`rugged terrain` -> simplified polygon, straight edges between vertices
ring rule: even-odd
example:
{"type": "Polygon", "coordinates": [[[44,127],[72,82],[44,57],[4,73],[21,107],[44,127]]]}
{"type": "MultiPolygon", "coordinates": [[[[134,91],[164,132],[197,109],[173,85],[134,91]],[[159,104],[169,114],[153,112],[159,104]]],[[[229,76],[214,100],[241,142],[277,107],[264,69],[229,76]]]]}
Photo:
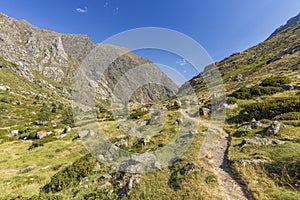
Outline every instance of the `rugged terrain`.
{"type": "MultiPolygon", "coordinates": [[[[132,97],[128,108],[130,123],[114,116],[111,109],[110,95],[118,80],[127,72],[139,65],[148,64],[154,68],[146,77],[153,73],[165,77],[149,60],[140,57],[123,48],[110,45],[97,45],[86,36],[61,34],[32,26],[28,22],[16,20],[0,14],[0,120],[0,199],[300,199],[299,179],[300,151],[300,72],[300,25],[295,18],[279,29],[267,40],[241,53],[235,53],[229,57],[214,64],[221,74],[226,90],[226,97],[209,94],[201,73],[189,82],[196,91],[198,101],[189,96],[184,96],[176,99],[173,95],[177,89],[170,79],[165,78],[171,88],[158,87],[157,85],[147,85],[136,92],[132,97]],[[92,81],[97,82],[98,90],[96,100],[96,122],[104,133],[109,155],[114,155],[120,148],[140,156],[132,156],[119,168],[96,159],[86,150],[86,136],[98,136],[92,130],[80,131],[73,120],[73,114],[78,108],[71,108],[71,93],[74,89],[74,81],[77,69],[95,47],[99,47],[99,53],[103,63],[108,63],[112,58],[117,57],[107,68],[103,76],[99,77],[92,73],[92,81]],[[181,147],[188,147],[181,157],[173,159],[167,157],[168,165],[156,160],[157,151],[169,144],[181,147]],[[226,112],[225,126],[221,128],[212,123],[211,112],[220,113],[226,112]],[[151,160],[149,173],[136,172],[151,160]],[[209,148],[203,156],[199,156],[200,149],[208,144],[209,148]]],[[[181,92],[187,87],[187,83],[180,88],[181,92]]],[[[91,123],[87,119],[83,119],[83,123],[91,123]]],[[[205,71],[210,73],[211,65],[205,71]]]]}

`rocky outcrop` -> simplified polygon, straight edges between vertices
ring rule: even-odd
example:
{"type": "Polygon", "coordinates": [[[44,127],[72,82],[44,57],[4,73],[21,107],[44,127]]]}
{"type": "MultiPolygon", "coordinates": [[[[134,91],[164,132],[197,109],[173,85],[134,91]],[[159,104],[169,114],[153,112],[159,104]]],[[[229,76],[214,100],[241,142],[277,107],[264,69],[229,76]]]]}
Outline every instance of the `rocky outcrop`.
{"type": "MultiPolygon", "coordinates": [[[[110,98],[116,85],[123,76],[136,67],[147,64],[151,70],[142,74],[143,78],[134,77],[137,80],[130,80],[131,89],[136,89],[135,93],[131,95],[133,101],[144,102],[156,101],[162,98],[168,98],[174,95],[178,89],[175,83],[168,78],[159,68],[146,58],[138,56],[126,49],[112,45],[104,44],[96,44],[87,35],[65,34],[57,33],[50,30],[37,28],[24,20],[16,20],[5,15],[0,14],[0,56],[9,61],[16,64],[8,67],[14,72],[24,77],[32,82],[37,81],[37,83],[47,86],[51,91],[60,91],[60,93],[71,93],[64,88],[55,87],[46,83],[42,82],[41,75],[68,86],[74,86],[75,81],[78,80],[76,76],[79,68],[90,52],[96,48],[97,55],[94,59],[91,55],[88,61],[95,64],[95,67],[101,67],[101,63],[107,70],[100,76],[97,70],[90,69],[88,76],[95,83],[93,84],[97,89],[97,98],[104,99],[110,98]],[[143,84],[147,77],[160,77],[165,84],[143,84]]],[[[65,96],[69,98],[70,94],[65,96]]]]}
{"type": "Polygon", "coordinates": [[[278,121],[274,121],[267,130],[265,134],[268,136],[272,136],[277,135],[281,127],[286,127],[283,123],[278,121]]]}
{"type": "Polygon", "coordinates": [[[300,21],[300,12],[298,15],[288,20],[286,24],[281,26],[272,33],[268,39],[270,39],[276,35],[282,32],[295,25],[300,21]]]}
{"type": "Polygon", "coordinates": [[[286,143],[283,141],[271,138],[262,138],[256,137],[254,138],[244,138],[241,144],[240,145],[241,149],[242,148],[246,146],[257,146],[274,145],[278,145],[286,143]]]}

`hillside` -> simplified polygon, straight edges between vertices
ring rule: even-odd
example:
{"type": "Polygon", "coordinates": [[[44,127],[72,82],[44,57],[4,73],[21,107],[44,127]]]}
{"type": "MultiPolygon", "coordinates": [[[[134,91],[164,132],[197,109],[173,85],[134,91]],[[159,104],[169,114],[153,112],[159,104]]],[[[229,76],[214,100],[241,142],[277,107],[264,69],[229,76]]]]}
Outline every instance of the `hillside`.
{"type": "Polygon", "coordinates": [[[19,21],[0,14],[0,174],[0,199],[176,199],[266,199],[300,199],[299,175],[300,157],[300,47],[300,24],[294,24],[265,41],[243,52],[233,54],[229,57],[215,64],[221,75],[226,91],[226,97],[209,93],[202,75],[208,72],[214,76],[212,65],[207,67],[205,72],[198,75],[180,88],[181,95],[173,96],[177,89],[174,83],[146,58],[142,58],[123,48],[107,44],[96,44],[86,36],[63,34],[35,27],[23,20],[19,21]],[[83,101],[81,106],[72,106],[71,94],[77,94],[85,100],[86,95],[85,91],[75,91],[74,82],[81,83],[76,76],[78,67],[87,65],[92,67],[85,71],[89,78],[88,87],[96,83],[97,92],[92,114],[83,101]],[[119,88],[124,98],[131,103],[125,109],[128,115],[116,114],[112,108],[119,109],[118,105],[111,105],[111,92],[123,78],[130,82],[132,89],[137,89],[134,94],[127,99],[130,90],[119,88]],[[164,81],[168,88],[150,84],[138,89],[139,84],[154,75],[164,81]],[[140,65],[150,68],[149,72],[133,78],[127,75],[140,65]],[[186,95],[184,90],[190,83],[196,92],[198,101],[191,95],[186,95]],[[226,112],[225,124],[218,124],[218,114],[226,112]],[[105,69],[102,77],[96,72],[105,69]],[[90,54],[92,48],[97,54],[90,54]]]}

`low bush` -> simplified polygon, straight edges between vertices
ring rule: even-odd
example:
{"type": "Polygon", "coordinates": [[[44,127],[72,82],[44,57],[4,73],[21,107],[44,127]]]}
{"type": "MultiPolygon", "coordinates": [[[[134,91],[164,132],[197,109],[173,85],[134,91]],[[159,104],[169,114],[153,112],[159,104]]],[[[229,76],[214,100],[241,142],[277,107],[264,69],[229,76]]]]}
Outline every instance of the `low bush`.
{"type": "Polygon", "coordinates": [[[59,172],[53,176],[52,176],[51,180],[49,184],[53,192],[58,192],[73,185],[77,185],[80,180],[85,177],[89,175],[90,175],[94,168],[96,163],[95,159],[89,154],[81,158],[76,161],[71,165],[59,172]]]}
{"type": "Polygon", "coordinates": [[[239,99],[250,99],[254,97],[265,95],[272,95],[279,92],[283,91],[281,87],[276,87],[270,86],[266,87],[258,86],[255,86],[251,87],[244,87],[236,91],[229,95],[231,97],[233,97],[239,99]]]}
{"type": "Polygon", "coordinates": [[[262,82],[260,85],[260,86],[267,87],[279,87],[283,84],[289,84],[291,83],[291,79],[288,77],[282,76],[284,77],[271,77],[264,80],[262,82]]]}

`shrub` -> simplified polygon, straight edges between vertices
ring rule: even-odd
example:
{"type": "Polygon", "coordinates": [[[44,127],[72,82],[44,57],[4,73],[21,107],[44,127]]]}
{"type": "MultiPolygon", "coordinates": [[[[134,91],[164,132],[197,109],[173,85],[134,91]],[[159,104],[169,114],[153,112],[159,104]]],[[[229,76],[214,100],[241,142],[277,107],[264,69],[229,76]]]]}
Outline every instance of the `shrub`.
{"type": "Polygon", "coordinates": [[[41,139],[37,140],[35,140],[29,148],[29,150],[30,150],[37,147],[43,146],[45,144],[56,140],[56,138],[51,135],[49,135],[41,139]]]}
{"type": "Polygon", "coordinates": [[[36,130],[37,132],[36,128],[30,127],[22,131],[19,131],[22,133],[19,135],[19,139],[26,139],[24,138],[29,139],[36,139],[36,130]]]}
{"type": "Polygon", "coordinates": [[[279,92],[283,91],[281,87],[270,87],[255,86],[251,87],[244,87],[236,91],[229,95],[231,97],[233,97],[239,99],[250,99],[254,97],[265,95],[271,95],[276,93],[279,92]]]}
{"type": "Polygon", "coordinates": [[[271,77],[264,80],[262,82],[260,85],[260,86],[269,87],[267,86],[274,87],[280,87],[282,83],[283,84],[289,84],[291,83],[291,79],[288,77],[284,77],[284,76],[282,77],[271,77]]]}
{"type": "Polygon", "coordinates": [[[277,98],[270,100],[265,101],[260,103],[256,103],[245,106],[243,110],[235,117],[229,120],[233,121],[231,120],[238,122],[249,121],[254,118],[257,120],[266,119],[272,119],[276,116],[284,113],[293,112],[300,112],[300,98],[298,97],[293,97],[295,98],[289,97],[291,98],[277,98]]]}
{"type": "Polygon", "coordinates": [[[95,166],[96,162],[92,157],[90,154],[87,155],[81,158],[76,161],[71,165],[54,175],[51,179],[51,180],[49,184],[53,192],[58,192],[73,185],[77,185],[80,180],[85,177],[91,174],[95,166]]]}

